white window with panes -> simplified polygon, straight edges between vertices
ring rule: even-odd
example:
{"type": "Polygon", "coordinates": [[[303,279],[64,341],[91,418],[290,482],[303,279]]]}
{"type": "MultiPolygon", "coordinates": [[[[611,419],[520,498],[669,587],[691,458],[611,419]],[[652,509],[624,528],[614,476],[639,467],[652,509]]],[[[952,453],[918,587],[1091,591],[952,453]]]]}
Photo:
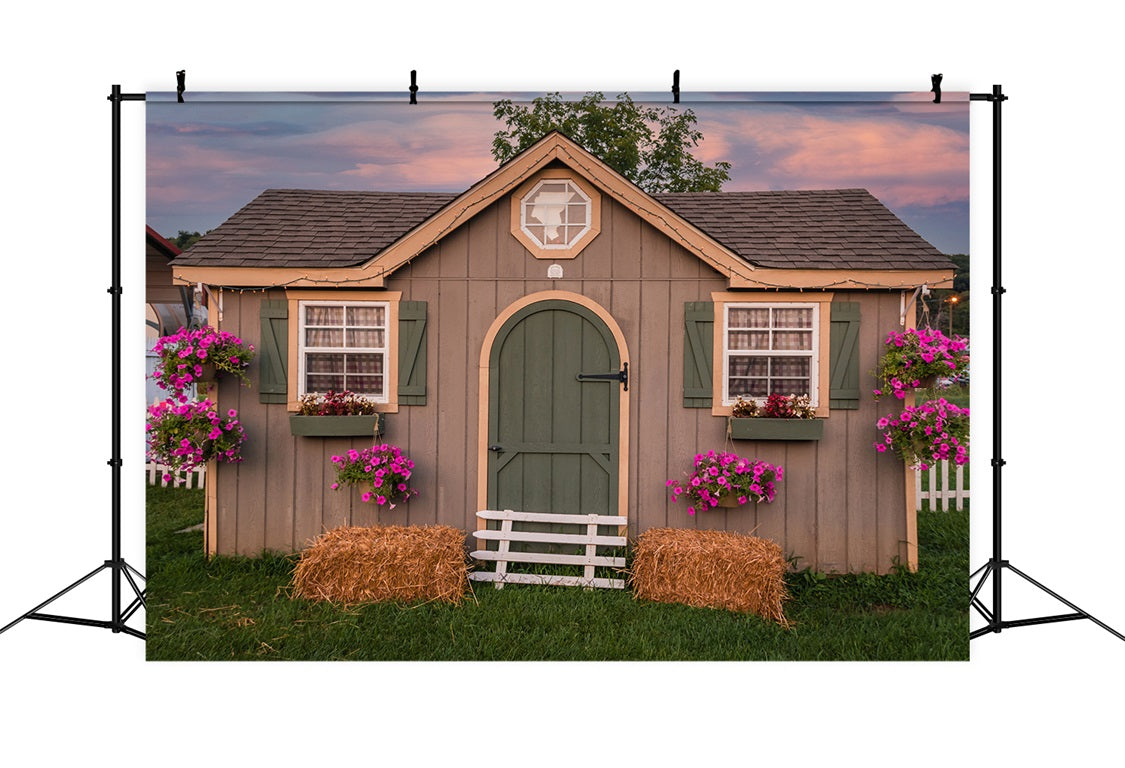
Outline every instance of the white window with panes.
{"type": "Polygon", "coordinates": [[[385,302],[347,302],[303,301],[299,303],[300,323],[299,360],[299,394],[351,391],[376,402],[387,402],[387,388],[386,384],[389,304],[385,302]]]}
{"type": "Polygon", "coordinates": [[[819,304],[771,303],[731,303],[724,305],[723,358],[723,403],[729,406],[739,398],[763,401],[771,394],[809,396],[814,407],[818,405],[819,304]]]}
{"type": "Polygon", "coordinates": [[[548,179],[540,182],[521,199],[521,227],[524,233],[543,249],[567,249],[574,245],[580,237],[590,230],[591,214],[591,200],[575,183],[564,179],[548,179]]]}

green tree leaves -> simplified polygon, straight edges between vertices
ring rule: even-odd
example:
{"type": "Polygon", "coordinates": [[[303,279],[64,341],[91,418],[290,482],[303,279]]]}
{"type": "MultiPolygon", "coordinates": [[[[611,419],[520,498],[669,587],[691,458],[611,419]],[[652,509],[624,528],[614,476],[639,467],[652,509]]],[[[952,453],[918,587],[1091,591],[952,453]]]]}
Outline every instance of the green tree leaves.
{"type": "Polygon", "coordinates": [[[531,107],[515,104],[510,100],[494,101],[494,116],[506,125],[493,136],[492,151],[493,158],[503,164],[553,130],[560,131],[647,192],[719,191],[723,183],[729,180],[730,163],[720,161],[709,167],[693,156],[692,151],[704,137],[696,127],[696,117],[690,109],[680,112],[673,108],[638,105],[626,94],[619,95],[614,103],[606,103],[601,92],[592,92],[577,101],[564,101],[558,92],[534,99],[531,107]]]}

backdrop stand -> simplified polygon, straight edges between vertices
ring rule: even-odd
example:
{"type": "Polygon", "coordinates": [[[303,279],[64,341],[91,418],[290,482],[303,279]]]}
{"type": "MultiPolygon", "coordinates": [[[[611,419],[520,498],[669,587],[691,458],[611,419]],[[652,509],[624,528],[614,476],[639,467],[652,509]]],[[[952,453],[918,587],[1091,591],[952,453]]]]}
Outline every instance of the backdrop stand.
{"type": "MultiPolygon", "coordinates": [[[[100,627],[144,639],[146,634],[127,626],[125,622],[140,608],[145,606],[145,591],[138,586],[137,579],[144,581],[144,576],[121,557],[121,283],[121,211],[120,106],[122,101],[144,101],[145,94],[122,94],[119,85],[113,85],[110,99],[112,110],[112,283],[108,291],[112,297],[112,458],[108,461],[112,474],[111,511],[111,536],[112,558],[2,628],[0,634],[26,619],[100,627]],[[42,613],[42,609],[106,569],[111,571],[111,611],[109,621],[42,613]],[[135,596],[128,606],[121,608],[122,577],[127,581],[135,596]]],[[[970,94],[970,101],[990,101],[993,107],[993,347],[993,540],[993,553],[988,562],[970,575],[970,580],[980,577],[970,593],[970,606],[984,618],[988,625],[970,633],[970,640],[1008,628],[1088,619],[1125,642],[1125,636],[1016,568],[1002,557],[1002,538],[1001,470],[1005,463],[1001,456],[1001,299],[1005,290],[1001,285],[1001,103],[1007,99],[1000,85],[994,85],[992,93],[970,94]],[[1069,613],[1005,621],[1002,614],[1002,576],[1006,569],[1073,610],[1069,613]],[[992,576],[992,609],[986,607],[979,596],[984,584],[992,576]]]]}
{"type": "Polygon", "coordinates": [[[112,297],[112,372],[111,377],[112,399],[112,458],[107,462],[111,468],[111,559],[0,629],[3,633],[25,619],[108,628],[114,633],[123,633],[144,639],[145,633],[127,626],[125,622],[140,608],[145,607],[145,591],[137,585],[146,578],[121,557],[121,294],[121,143],[120,106],[122,101],[144,101],[145,94],[122,94],[119,85],[113,85],[110,99],[112,110],[112,181],[111,204],[112,252],[111,257],[112,283],[108,291],[112,297]],[[39,612],[44,608],[101,572],[108,569],[111,573],[111,609],[108,621],[39,612]],[[122,610],[121,603],[123,577],[134,593],[134,599],[122,610]]]}
{"type": "Polygon", "coordinates": [[[999,85],[994,85],[992,93],[970,94],[970,101],[990,101],[993,109],[993,285],[991,289],[993,316],[993,457],[991,461],[993,476],[993,554],[989,561],[970,575],[970,582],[980,574],[979,580],[970,592],[970,604],[986,621],[987,625],[970,633],[970,640],[988,633],[998,633],[1006,628],[1088,619],[1122,640],[1125,636],[1019,570],[1002,558],[1001,547],[1002,506],[1001,501],[1001,470],[1005,463],[1001,456],[1001,299],[1005,290],[1001,285],[1001,103],[1007,99],[999,85]],[[1003,620],[1002,615],[1002,573],[1008,569],[1075,612],[1014,620],[1003,620]],[[988,577],[992,576],[992,609],[988,609],[978,596],[988,577]]]}

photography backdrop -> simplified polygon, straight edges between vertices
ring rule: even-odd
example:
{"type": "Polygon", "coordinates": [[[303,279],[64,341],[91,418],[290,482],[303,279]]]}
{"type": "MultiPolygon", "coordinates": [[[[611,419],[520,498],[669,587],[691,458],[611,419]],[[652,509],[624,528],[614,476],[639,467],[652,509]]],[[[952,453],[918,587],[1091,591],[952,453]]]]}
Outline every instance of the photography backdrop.
{"type": "Polygon", "coordinates": [[[148,221],[163,236],[207,232],[156,278],[207,286],[208,322],[257,346],[248,388],[220,381],[218,411],[235,410],[248,435],[240,464],[209,467],[207,552],[222,555],[300,550],[325,530],[345,525],[438,523],[473,532],[478,508],[629,516],[632,537],[652,527],[696,527],[751,533],[774,540],[803,567],[832,573],[887,572],[919,563],[913,475],[886,448],[876,422],[906,405],[890,396],[876,403],[874,371],[888,335],[912,325],[945,327],[949,304],[913,302],[917,288],[952,286],[953,254],[968,251],[968,94],[894,93],[690,93],[679,106],[660,93],[602,99],[659,131],[654,121],[689,115],[702,139],[686,147],[695,160],[664,165],[644,145],[639,166],[600,131],[573,124],[571,137],[544,137],[537,126],[512,139],[511,157],[493,151],[513,129],[503,115],[530,108],[533,94],[433,93],[412,106],[397,94],[191,93],[184,104],[163,92],[148,97],[148,221]],[[401,447],[416,463],[410,482],[420,493],[408,504],[377,510],[354,493],[331,491],[330,456],[370,446],[370,439],[325,439],[290,435],[287,417],[304,394],[329,390],[358,392],[388,415],[383,440],[401,447]],[[575,382],[575,373],[609,365],[557,315],[553,331],[526,321],[527,348],[508,371],[503,336],[490,335],[512,308],[548,291],[587,303],[620,338],[612,357],[630,366],[630,386],[575,382]],[[683,477],[696,453],[725,449],[785,467],[774,501],[730,510],[669,501],[666,479],[683,477]],[[739,395],[764,401],[769,394],[809,396],[823,439],[726,438],[729,410],[739,395]],[[479,361],[490,352],[499,372],[478,382],[479,361]],[[421,351],[408,347],[418,320],[427,322],[421,351]],[[535,359],[533,348],[557,351],[535,359]],[[499,442],[504,456],[484,451],[499,442]]]}
{"type": "MultiPolygon", "coordinates": [[[[1125,275],[1110,224],[1125,206],[1125,192],[1110,182],[1125,172],[1123,102],[1111,97],[1121,65],[1116,40],[1125,10],[1079,1],[1065,16],[1028,16],[1014,23],[1007,9],[954,2],[935,10],[876,4],[870,14],[832,3],[732,11],[726,3],[696,4],[687,18],[679,3],[654,4],[648,16],[595,3],[600,24],[585,31],[592,47],[620,45],[623,28],[637,42],[608,76],[601,57],[580,58],[562,69],[543,56],[527,25],[549,20],[501,2],[484,30],[475,9],[466,7],[420,33],[415,10],[345,6],[354,22],[342,25],[337,16],[301,17],[201,1],[191,13],[123,2],[114,45],[89,31],[106,24],[103,8],[72,7],[65,23],[31,5],[13,12],[13,28],[25,30],[0,52],[3,82],[15,94],[32,78],[63,95],[35,102],[36,121],[6,121],[1,129],[5,146],[23,148],[7,157],[9,180],[26,192],[10,222],[5,252],[35,254],[66,209],[75,231],[90,233],[90,248],[65,260],[73,279],[58,286],[61,301],[91,323],[108,316],[107,270],[98,238],[108,239],[108,86],[116,81],[135,91],[172,88],[174,71],[187,66],[198,85],[227,89],[405,88],[409,68],[421,67],[423,85],[460,91],[488,81],[498,88],[532,90],[565,78],[565,89],[666,89],[672,68],[684,69],[684,88],[907,89],[942,69],[948,86],[980,91],[999,81],[1013,99],[1006,105],[1006,245],[1014,260],[1006,276],[1008,316],[1032,318],[1045,306],[1082,307],[1098,327],[1121,328],[1115,304],[1084,301],[1092,283],[1118,284],[1125,275]],[[753,45],[715,45],[715,29],[746,31],[753,45]],[[669,51],[670,20],[689,32],[669,51]],[[160,35],[193,39],[189,55],[160,35]],[[400,31],[371,46],[373,28],[400,31]],[[511,44],[482,50],[481,39],[503,39],[511,44]],[[120,40],[152,42],[141,50],[120,40]]],[[[976,643],[968,665],[622,665],[635,676],[633,707],[622,714],[632,753],[657,761],[669,757],[720,760],[740,753],[744,739],[703,739],[684,702],[720,699],[728,688],[812,691],[796,700],[833,706],[833,717],[819,720],[820,738],[808,739],[808,724],[773,696],[707,714],[708,724],[734,733],[751,718],[778,738],[756,745],[763,754],[790,758],[798,742],[803,754],[854,765],[870,758],[870,744],[841,750],[878,717],[883,753],[908,754],[922,766],[989,758],[1098,761],[1121,750],[1115,731],[1125,712],[1112,683],[1125,666],[1117,642],[1087,621],[1067,625],[1011,632],[976,643]],[[985,707],[984,739],[966,732],[966,707],[998,691],[1006,695],[1003,707],[985,707]],[[888,691],[906,677],[916,693],[904,707],[888,691]],[[949,738],[926,738],[938,728],[949,738]]],[[[247,743],[246,725],[267,731],[292,715],[292,682],[259,665],[146,665],[141,644],[107,633],[35,624],[7,634],[0,658],[7,689],[23,703],[10,723],[12,749],[23,753],[49,743],[62,756],[121,746],[121,710],[88,705],[112,685],[142,696],[173,690],[157,707],[138,708],[128,747],[138,754],[166,747],[168,718],[190,721],[206,711],[212,749],[231,754],[316,758],[355,755],[356,743],[284,740],[247,743]],[[213,691],[232,684],[245,695],[217,700],[213,691]]],[[[1044,436],[1030,424],[1012,423],[1005,491],[1020,520],[1009,519],[1006,534],[1010,557],[1115,627],[1125,623],[1118,549],[1125,523],[1113,502],[1111,477],[1122,460],[1119,413],[1101,414],[1113,430],[1078,428],[1084,450],[1063,498],[1051,498],[1039,485],[1044,436]]],[[[6,616],[17,616],[107,545],[108,449],[95,444],[67,472],[87,490],[78,506],[49,504],[59,471],[53,463],[25,460],[57,450],[57,434],[31,409],[13,414],[22,441],[5,443],[4,458],[25,484],[8,498],[35,514],[4,513],[9,537],[27,544],[8,551],[0,600],[6,616]],[[45,516],[57,527],[42,547],[45,516]]],[[[354,666],[319,665],[319,686],[337,705],[309,722],[405,734],[410,745],[431,744],[416,713],[427,710],[446,727],[449,756],[479,737],[459,694],[485,677],[479,664],[436,671],[405,664],[366,678],[383,693],[356,690],[354,666]]],[[[1099,357],[1105,343],[1096,335],[1074,335],[1065,325],[1035,326],[1038,337],[1013,352],[1032,356],[1043,346],[1099,357]]],[[[520,693],[555,682],[563,692],[575,668],[488,666],[487,671],[520,693]]],[[[142,229],[144,154],[138,142],[125,160],[133,182],[125,226],[142,229]]],[[[143,551],[143,486],[129,498],[127,558],[143,551]]],[[[971,232],[975,267],[987,269],[990,234],[981,211],[971,232]]],[[[42,260],[25,258],[11,263],[13,281],[33,286],[42,280],[42,260]]],[[[1033,387],[1013,387],[1005,394],[1008,405],[1039,413],[1043,400],[1033,387]]],[[[12,355],[30,358],[42,350],[38,334],[11,338],[12,355]]],[[[43,382],[43,397],[64,402],[74,388],[62,379],[43,382]]],[[[51,334],[63,338],[75,328],[70,314],[46,316],[51,334]]],[[[531,736],[544,733],[538,712],[513,715],[531,736]]],[[[106,434],[107,421],[96,409],[82,417],[91,435],[106,434]]],[[[143,137],[145,117],[140,110],[126,114],[126,130],[143,137]]],[[[973,563],[984,562],[991,548],[986,534],[975,537],[973,563]]],[[[133,244],[133,286],[142,284],[143,247],[133,244]]],[[[105,398],[109,369],[95,358],[89,362],[105,398]]],[[[973,147],[973,168],[989,168],[987,141],[973,147]]],[[[991,178],[973,172],[977,201],[987,200],[991,178]]],[[[191,749],[161,757],[169,765],[198,762],[191,749]]],[[[598,741],[604,750],[623,748],[620,730],[598,741]]],[[[973,109],[973,130],[989,132],[989,117],[973,109]]],[[[103,591],[83,599],[91,612],[104,609],[103,591]]],[[[140,290],[126,291],[138,318],[144,313],[140,290]]],[[[24,390],[7,379],[0,387],[9,402],[24,390]]],[[[1047,446],[1064,444],[1065,434],[1047,428],[1047,446]]],[[[977,312],[976,337],[988,334],[988,318],[977,312]]],[[[1041,608],[1008,595],[1010,610],[1041,608]]],[[[139,358],[133,399],[144,399],[139,358]]],[[[142,416],[131,423],[140,452],[142,416]]],[[[34,297],[25,294],[16,305],[34,308],[34,297]]],[[[72,423],[61,413],[48,423],[72,423]]],[[[976,369],[977,386],[991,385],[976,369]]]]}

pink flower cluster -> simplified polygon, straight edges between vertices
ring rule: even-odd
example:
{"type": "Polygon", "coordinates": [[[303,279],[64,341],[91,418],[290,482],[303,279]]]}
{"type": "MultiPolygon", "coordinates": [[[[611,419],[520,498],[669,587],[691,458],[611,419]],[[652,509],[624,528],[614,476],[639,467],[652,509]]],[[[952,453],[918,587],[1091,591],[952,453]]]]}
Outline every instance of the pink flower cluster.
{"type": "Polygon", "coordinates": [[[184,390],[203,376],[205,363],[214,365],[217,372],[231,373],[248,382],[245,372],[254,356],[254,347],[243,342],[240,338],[230,333],[206,326],[193,330],[181,328],[173,335],[161,337],[152,349],[161,358],[152,375],[159,387],[172,391],[174,398],[181,402],[188,400],[184,390]]]}
{"type": "Polygon", "coordinates": [[[959,465],[969,463],[969,409],[959,407],[941,398],[912,407],[906,407],[900,415],[891,414],[878,420],[877,427],[883,431],[883,440],[874,444],[875,450],[881,453],[891,450],[910,463],[912,469],[927,470],[932,462],[949,460],[959,465]]]}
{"type": "Polygon", "coordinates": [[[338,490],[341,484],[358,485],[364,488],[361,498],[365,502],[373,502],[380,506],[389,505],[390,510],[419,493],[407,483],[415,465],[396,445],[382,444],[359,450],[351,449],[344,455],[333,455],[330,460],[336,465],[337,481],[330,486],[334,490],[338,490]]]}
{"type": "Polygon", "coordinates": [[[715,508],[723,497],[733,498],[740,506],[752,502],[772,502],[776,494],[776,482],[783,478],[783,468],[757,459],[746,459],[730,452],[716,452],[712,450],[694,456],[694,471],[688,474],[685,484],[672,478],[665,483],[671,490],[671,499],[676,502],[682,494],[692,503],[688,510],[689,515],[715,508]]]}
{"type": "Polygon", "coordinates": [[[377,413],[375,403],[348,390],[337,392],[332,389],[322,394],[308,393],[300,398],[298,411],[300,415],[316,416],[333,415],[369,415],[377,413]]]}
{"type": "Polygon", "coordinates": [[[172,468],[190,470],[211,460],[234,463],[241,461],[240,449],[246,438],[236,410],[230,408],[224,418],[218,414],[216,404],[209,400],[178,403],[169,399],[149,406],[146,424],[149,457],[172,468]]]}
{"type": "Polygon", "coordinates": [[[936,329],[908,329],[903,332],[893,331],[887,335],[884,343],[887,349],[880,362],[878,375],[882,383],[880,388],[873,391],[876,398],[889,392],[899,399],[904,399],[908,391],[920,387],[923,379],[933,376],[955,376],[964,372],[969,364],[968,341],[960,337],[949,338],[936,329]]]}

